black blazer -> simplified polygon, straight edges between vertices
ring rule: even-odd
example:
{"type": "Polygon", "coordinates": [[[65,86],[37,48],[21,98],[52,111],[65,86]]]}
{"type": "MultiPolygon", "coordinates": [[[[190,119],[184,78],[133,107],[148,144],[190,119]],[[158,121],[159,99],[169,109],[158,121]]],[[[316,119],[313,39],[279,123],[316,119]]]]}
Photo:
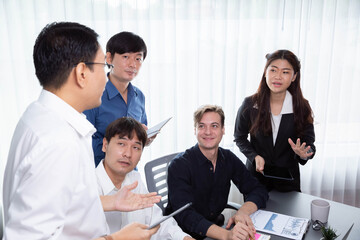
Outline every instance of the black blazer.
{"type": "Polygon", "coordinates": [[[278,133],[275,144],[273,144],[273,135],[266,136],[262,133],[258,133],[254,136],[250,135],[250,141],[248,140],[249,130],[253,123],[258,110],[254,105],[251,97],[246,97],[238,111],[235,124],[235,129],[234,133],[235,141],[240,150],[247,158],[246,166],[260,181],[267,186],[268,190],[270,190],[274,188],[280,191],[300,191],[300,182],[299,163],[303,165],[306,164],[307,160],[302,160],[299,156],[295,154],[288,142],[288,138],[291,138],[295,143],[298,138],[308,146],[310,146],[314,153],[310,158],[314,156],[316,149],[314,145],[315,137],[314,128],[313,124],[308,124],[305,128],[302,136],[297,136],[295,131],[294,118],[294,114],[283,114],[280,124],[278,133]],[[288,168],[294,177],[294,181],[278,180],[263,177],[263,175],[255,171],[255,164],[254,160],[257,154],[263,157],[265,161],[265,169],[267,166],[276,167],[288,168]]]}

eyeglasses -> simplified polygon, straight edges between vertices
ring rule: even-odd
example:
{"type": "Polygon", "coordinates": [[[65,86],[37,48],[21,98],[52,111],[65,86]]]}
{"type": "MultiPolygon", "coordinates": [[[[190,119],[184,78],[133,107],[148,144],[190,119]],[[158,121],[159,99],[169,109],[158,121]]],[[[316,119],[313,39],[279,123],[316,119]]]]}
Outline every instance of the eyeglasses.
{"type": "Polygon", "coordinates": [[[114,65],[112,64],[108,64],[107,62],[103,63],[93,62],[83,62],[87,65],[91,65],[98,64],[104,65],[105,68],[105,65],[108,69],[109,70],[113,69],[114,67],[114,65]]]}
{"type": "Polygon", "coordinates": [[[318,220],[315,220],[312,225],[313,230],[318,231],[322,228],[325,227],[325,224],[318,220]]]}

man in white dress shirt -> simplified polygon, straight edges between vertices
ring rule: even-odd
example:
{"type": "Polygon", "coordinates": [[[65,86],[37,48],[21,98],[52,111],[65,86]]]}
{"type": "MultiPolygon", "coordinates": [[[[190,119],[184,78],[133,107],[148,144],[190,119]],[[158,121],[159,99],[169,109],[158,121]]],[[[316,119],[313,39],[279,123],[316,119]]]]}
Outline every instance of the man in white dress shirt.
{"type": "Polygon", "coordinates": [[[151,201],[157,202],[152,195],[140,195],[129,192],[137,183],[118,192],[113,198],[100,198],[97,191],[91,144],[91,136],[96,130],[86,119],[82,112],[99,105],[106,81],[104,69],[105,56],[97,40],[98,35],[91,29],[76,23],[62,22],[49,24],[41,31],[35,43],[33,55],[36,74],[43,88],[38,100],[31,104],[20,119],[13,135],[4,177],[3,199],[4,207],[4,239],[66,239],[87,240],[96,238],[101,239],[149,239],[157,230],[146,230],[147,225],[139,224],[132,224],[110,236],[103,210],[132,210],[152,205],[151,201]]]}
{"type": "MultiPolygon", "coordinates": [[[[105,132],[102,149],[105,154],[105,158],[100,162],[96,169],[96,173],[98,180],[98,190],[100,195],[113,195],[125,185],[137,181],[139,185],[134,189],[134,193],[149,193],[141,179],[139,172],[133,170],[140,160],[142,152],[147,140],[147,136],[146,132],[140,123],[135,119],[128,117],[124,117],[116,120],[109,124],[105,132]]],[[[150,225],[164,216],[159,206],[155,205],[151,208],[148,208],[131,212],[106,212],[105,216],[111,232],[121,228],[132,222],[138,222],[144,224],[150,225]]],[[[182,231],[173,218],[170,218],[161,224],[159,231],[151,237],[152,240],[174,239],[193,239],[182,231]]]]}

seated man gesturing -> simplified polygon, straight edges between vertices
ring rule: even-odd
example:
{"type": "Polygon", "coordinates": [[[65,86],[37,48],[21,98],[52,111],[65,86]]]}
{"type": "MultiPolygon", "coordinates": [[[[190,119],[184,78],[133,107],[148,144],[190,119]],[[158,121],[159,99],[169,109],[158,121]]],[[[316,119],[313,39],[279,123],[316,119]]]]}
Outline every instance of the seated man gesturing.
{"type": "MultiPolygon", "coordinates": [[[[132,118],[128,117],[124,117],[116,120],[109,124],[107,128],[104,136],[102,149],[105,153],[105,158],[99,164],[96,169],[96,173],[98,180],[98,188],[100,195],[114,196],[120,190],[132,183],[137,181],[138,185],[132,192],[136,194],[145,194],[149,192],[144,185],[138,172],[133,170],[140,160],[142,152],[147,140],[147,136],[146,132],[140,123],[132,118]]],[[[149,225],[155,222],[159,219],[163,217],[160,207],[154,204],[154,207],[130,212],[125,212],[115,211],[105,212],[106,219],[111,232],[117,231],[126,225],[133,222],[138,222],[144,224],[149,225]]],[[[153,235],[152,239],[185,239],[192,239],[189,235],[183,232],[179,227],[174,219],[170,218],[162,223],[157,233],[153,235]]]]}

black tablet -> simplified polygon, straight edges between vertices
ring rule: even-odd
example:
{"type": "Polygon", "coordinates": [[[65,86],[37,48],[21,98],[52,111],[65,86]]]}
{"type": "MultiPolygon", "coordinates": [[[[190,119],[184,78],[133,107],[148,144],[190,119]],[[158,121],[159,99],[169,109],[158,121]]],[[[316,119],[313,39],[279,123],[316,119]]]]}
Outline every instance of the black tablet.
{"type": "Polygon", "coordinates": [[[290,181],[294,179],[291,173],[288,168],[276,167],[267,167],[265,166],[263,173],[264,177],[277,179],[290,181]]]}
{"type": "Polygon", "coordinates": [[[148,229],[150,229],[155,227],[164,221],[182,211],[189,207],[192,203],[190,203],[192,202],[188,203],[182,207],[170,214],[166,216],[165,216],[147,228],[148,229]]]}

